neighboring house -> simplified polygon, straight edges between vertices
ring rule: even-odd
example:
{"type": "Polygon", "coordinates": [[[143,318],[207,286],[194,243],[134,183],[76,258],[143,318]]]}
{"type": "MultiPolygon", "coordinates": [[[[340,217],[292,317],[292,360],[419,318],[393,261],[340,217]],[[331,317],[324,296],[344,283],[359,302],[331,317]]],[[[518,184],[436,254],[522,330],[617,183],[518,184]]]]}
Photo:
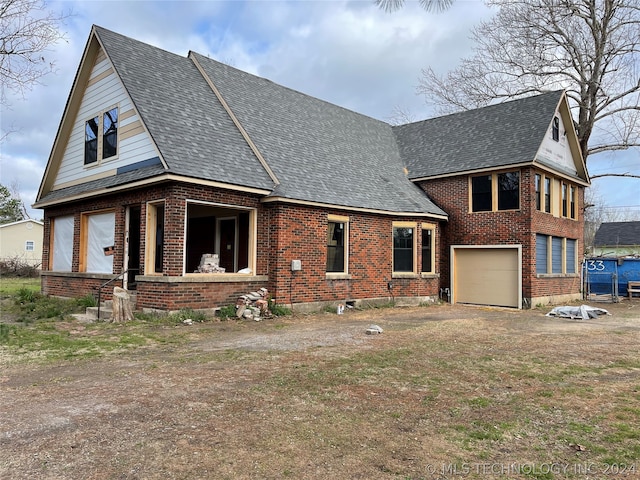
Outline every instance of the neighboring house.
{"type": "Polygon", "coordinates": [[[98,27],[93,27],[57,134],[35,205],[45,210],[45,244],[42,286],[44,294],[80,296],[124,271],[123,287],[137,290],[137,307],[158,309],[207,308],[233,303],[237,295],[266,286],[278,303],[300,306],[352,300],[428,301],[450,292],[452,301],[518,307],[535,302],[579,297],[578,253],[582,248],[584,186],[589,184],[565,94],[559,91],[431,120],[395,127],[276,84],[192,52],[185,58],[98,27]],[[224,273],[197,273],[203,254],[217,254],[224,273]]]}
{"type": "Polygon", "coordinates": [[[43,222],[28,219],[1,225],[0,226],[0,260],[5,261],[11,261],[16,260],[35,267],[40,267],[42,262],[43,246],[43,222]]]}
{"type": "Polygon", "coordinates": [[[634,256],[640,256],[640,221],[630,221],[628,222],[608,222],[602,223],[595,234],[593,256],[609,256],[613,257],[634,256]]]}

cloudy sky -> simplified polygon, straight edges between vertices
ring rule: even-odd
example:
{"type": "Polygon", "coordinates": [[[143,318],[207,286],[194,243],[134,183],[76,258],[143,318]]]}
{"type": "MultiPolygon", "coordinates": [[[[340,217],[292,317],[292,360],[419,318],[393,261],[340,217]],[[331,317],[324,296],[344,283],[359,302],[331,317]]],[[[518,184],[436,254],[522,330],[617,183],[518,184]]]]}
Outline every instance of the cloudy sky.
{"type": "MultiPolygon", "coordinates": [[[[48,1],[52,10],[70,14],[63,26],[67,38],[50,49],[45,56],[55,62],[56,73],[47,76],[23,97],[9,97],[9,106],[2,106],[0,121],[3,133],[11,132],[0,146],[0,175],[2,185],[17,185],[25,205],[33,203],[91,26],[95,24],[184,56],[192,50],[305,93],[388,122],[397,108],[410,112],[413,121],[434,116],[433,111],[415,91],[422,68],[430,66],[442,74],[455,67],[461,58],[470,55],[472,44],[468,35],[474,24],[491,16],[493,12],[479,0],[457,0],[451,9],[443,13],[426,13],[410,0],[400,12],[389,14],[377,8],[372,0],[349,1],[335,0],[313,1],[84,1],[48,1]]],[[[640,180],[604,179],[593,183],[610,208],[633,206],[640,212],[640,180]]],[[[640,173],[640,152],[605,154],[589,165],[592,174],[613,170],[640,173]]],[[[41,218],[41,211],[29,210],[33,218],[41,218]]]]}

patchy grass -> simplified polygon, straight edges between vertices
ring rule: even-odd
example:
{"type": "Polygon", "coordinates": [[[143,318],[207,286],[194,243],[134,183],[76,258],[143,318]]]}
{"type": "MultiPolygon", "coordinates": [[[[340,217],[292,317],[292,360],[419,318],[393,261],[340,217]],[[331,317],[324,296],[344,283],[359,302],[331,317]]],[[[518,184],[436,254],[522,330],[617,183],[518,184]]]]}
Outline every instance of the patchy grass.
{"type": "Polygon", "coordinates": [[[16,294],[20,289],[27,289],[36,292],[40,292],[40,278],[10,277],[2,276],[0,279],[0,298],[5,298],[16,294]]]}
{"type": "Polygon", "coordinates": [[[0,346],[12,355],[29,359],[49,360],[98,357],[113,352],[146,346],[177,343],[185,337],[181,332],[175,332],[175,327],[182,324],[185,319],[190,319],[194,322],[203,322],[209,319],[202,313],[187,309],[171,315],[152,315],[136,312],[134,320],[125,324],[118,324],[102,322],[90,323],[81,323],[74,319],[70,314],[83,312],[88,306],[95,306],[95,299],[90,295],[76,299],[64,299],[43,296],[36,290],[17,281],[10,289],[14,293],[3,299],[0,309],[0,346]]]}
{"type": "Polygon", "coordinates": [[[640,365],[637,353],[640,328],[633,322],[617,327],[610,322],[567,322],[536,317],[534,312],[488,313],[484,310],[437,307],[400,310],[415,319],[402,323],[393,316],[398,309],[361,311],[337,321],[334,315],[321,314],[280,322],[214,322],[185,327],[179,323],[181,316],[153,320],[142,317],[127,325],[105,324],[80,325],[65,321],[42,322],[38,334],[60,332],[57,362],[44,365],[20,362],[28,356],[11,349],[12,362],[2,372],[6,389],[0,390],[0,401],[6,412],[3,427],[11,441],[3,443],[7,463],[0,462],[0,477],[11,472],[18,478],[57,478],[87,476],[122,479],[134,471],[143,478],[236,478],[519,479],[639,478],[640,474],[640,365]],[[299,336],[325,321],[316,338],[344,334],[347,318],[364,329],[372,320],[386,328],[384,335],[359,337],[336,346],[290,348],[299,336]],[[256,349],[251,339],[270,337],[274,348],[256,349]],[[86,342],[69,347],[66,343],[75,337],[86,342]],[[80,356],[85,362],[67,362],[80,356]]]}

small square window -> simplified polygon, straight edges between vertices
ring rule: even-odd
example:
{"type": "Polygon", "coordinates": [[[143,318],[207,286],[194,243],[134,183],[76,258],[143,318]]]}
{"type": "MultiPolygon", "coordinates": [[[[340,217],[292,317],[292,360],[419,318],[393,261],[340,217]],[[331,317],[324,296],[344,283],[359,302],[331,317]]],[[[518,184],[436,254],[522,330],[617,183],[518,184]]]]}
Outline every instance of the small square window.
{"type": "Polygon", "coordinates": [[[33,241],[26,241],[25,244],[25,251],[34,251],[35,249],[35,242],[33,241]]]}

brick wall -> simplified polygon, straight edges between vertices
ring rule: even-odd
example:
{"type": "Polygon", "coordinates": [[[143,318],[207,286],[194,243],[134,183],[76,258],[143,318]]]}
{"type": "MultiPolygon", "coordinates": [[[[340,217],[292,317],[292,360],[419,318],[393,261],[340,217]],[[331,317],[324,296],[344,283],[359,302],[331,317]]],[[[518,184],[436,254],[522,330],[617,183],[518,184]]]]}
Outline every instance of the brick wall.
{"type": "MultiPolygon", "coordinates": [[[[68,296],[81,296],[94,288],[97,281],[89,274],[79,272],[81,214],[111,209],[115,212],[116,224],[115,233],[114,274],[122,272],[125,247],[125,223],[127,206],[139,206],[141,210],[140,231],[140,246],[141,266],[144,266],[146,236],[147,202],[164,201],[165,209],[164,248],[162,277],[181,277],[184,269],[184,242],[186,206],[188,200],[255,209],[257,220],[256,257],[255,274],[268,277],[267,283],[233,282],[154,281],[143,271],[139,272],[146,277],[138,283],[137,307],[173,310],[187,307],[206,308],[232,303],[237,295],[266,286],[279,303],[301,303],[387,297],[437,297],[440,285],[438,276],[393,279],[393,289],[390,293],[386,283],[392,279],[392,221],[412,221],[418,224],[417,234],[420,230],[421,221],[438,223],[428,219],[402,218],[340,211],[273,203],[260,203],[260,196],[209,187],[180,183],[166,184],[92,199],[88,202],[72,202],[45,210],[45,233],[44,270],[48,266],[52,218],[72,214],[75,220],[72,270],[77,275],[45,275],[42,284],[43,293],[57,295],[66,291],[68,296]],[[349,279],[326,278],[326,239],[329,214],[349,216],[349,279]],[[302,270],[292,274],[290,262],[295,259],[302,261],[302,270]]],[[[439,260],[438,243],[441,235],[435,230],[436,266],[439,260]]],[[[417,259],[420,265],[420,235],[417,235],[417,259]]]]}
{"type": "Polygon", "coordinates": [[[469,177],[465,175],[421,182],[420,186],[436,204],[449,214],[449,222],[443,224],[440,257],[441,282],[443,287],[450,287],[450,245],[503,245],[518,244],[522,245],[522,277],[523,298],[528,299],[539,297],[577,294],[580,289],[579,275],[538,278],[535,268],[535,247],[536,233],[540,233],[578,239],[578,249],[582,249],[584,224],[583,206],[584,190],[581,186],[577,188],[578,203],[575,208],[578,213],[577,220],[556,217],[536,210],[534,178],[536,171],[531,168],[522,168],[520,172],[520,209],[516,211],[480,212],[471,213],[469,203],[469,177]]]}
{"type": "MultiPolygon", "coordinates": [[[[392,221],[408,221],[417,222],[419,231],[421,221],[429,221],[425,219],[391,217],[371,214],[353,213],[294,205],[280,204],[272,206],[270,230],[271,241],[274,246],[269,268],[270,282],[281,303],[292,303],[387,297],[391,295],[386,284],[393,279],[393,297],[403,297],[438,296],[439,278],[414,278],[392,279],[392,221]],[[326,242],[329,214],[349,216],[349,279],[331,279],[326,276],[326,242]],[[291,272],[291,260],[302,260],[302,271],[291,272]]],[[[436,228],[436,253],[440,234],[436,228]]],[[[419,234],[417,251],[421,250],[419,234]]]]}

